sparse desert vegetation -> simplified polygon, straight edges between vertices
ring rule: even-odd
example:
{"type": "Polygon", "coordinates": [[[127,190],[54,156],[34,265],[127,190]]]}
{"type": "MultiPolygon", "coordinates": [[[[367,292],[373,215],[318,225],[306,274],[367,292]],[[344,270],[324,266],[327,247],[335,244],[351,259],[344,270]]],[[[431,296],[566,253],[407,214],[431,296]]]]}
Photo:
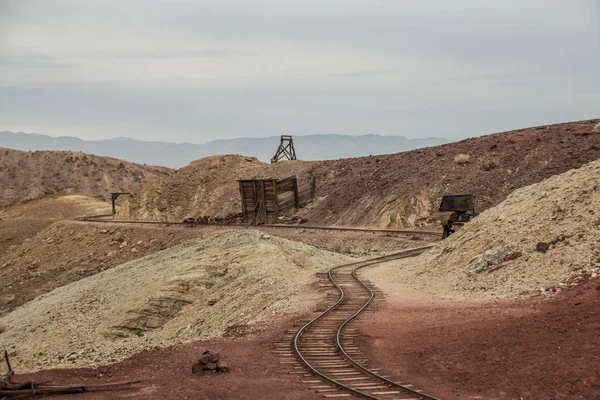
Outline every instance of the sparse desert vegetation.
{"type": "Polygon", "coordinates": [[[470,159],[470,155],[462,153],[457,155],[454,158],[454,162],[457,164],[461,165],[466,164],[468,163],[470,159]]]}

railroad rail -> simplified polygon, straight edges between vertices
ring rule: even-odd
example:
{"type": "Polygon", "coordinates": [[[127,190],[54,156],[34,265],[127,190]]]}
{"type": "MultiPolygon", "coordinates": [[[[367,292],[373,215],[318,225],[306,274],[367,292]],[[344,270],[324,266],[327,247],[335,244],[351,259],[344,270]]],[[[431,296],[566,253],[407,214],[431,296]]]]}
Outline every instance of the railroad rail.
{"type": "Polygon", "coordinates": [[[135,224],[156,225],[164,225],[168,226],[175,225],[179,225],[191,227],[204,227],[202,226],[217,227],[246,228],[264,228],[287,229],[303,229],[357,232],[386,233],[412,235],[425,235],[441,237],[442,231],[394,229],[377,229],[360,227],[327,226],[307,225],[301,224],[297,225],[285,224],[265,224],[254,226],[253,225],[229,223],[213,223],[191,224],[182,222],[160,221],[112,220],[114,219],[102,219],[106,217],[112,217],[111,213],[104,215],[99,215],[75,218],[76,221],[84,222],[101,223],[135,224]]]}
{"type": "Polygon", "coordinates": [[[367,308],[373,300],[375,295],[372,289],[358,277],[357,273],[360,269],[380,263],[418,255],[433,246],[425,246],[401,252],[335,267],[329,270],[328,278],[340,294],[336,302],[315,318],[308,322],[297,331],[293,340],[293,348],[296,355],[311,372],[325,381],[306,381],[313,384],[312,388],[327,398],[347,397],[354,395],[373,400],[395,399],[400,400],[420,399],[435,400],[439,399],[414,388],[408,384],[400,384],[366,367],[364,359],[357,358],[357,351],[349,346],[353,339],[344,334],[345,327],[367,308]]]}

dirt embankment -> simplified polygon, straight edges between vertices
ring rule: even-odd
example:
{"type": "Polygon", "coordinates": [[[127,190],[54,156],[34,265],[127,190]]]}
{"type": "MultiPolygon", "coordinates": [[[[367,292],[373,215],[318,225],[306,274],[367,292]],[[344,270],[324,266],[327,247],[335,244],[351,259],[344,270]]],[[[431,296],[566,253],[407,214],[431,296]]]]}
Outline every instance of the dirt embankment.
{"type": "MultiPolygon", "coordinates": [[[[0,260],[4,260],[4,253],[8,250],[22,244],[25,239],[34,237],[39,232],[57,220],[74,218],[78,216],[110,213],[110,204],[88,197],[76,195],[63,196],[46,198],[29,201],[8,207],[0,208],[0,260]]],[[[5,262],[0,262],[1,266],[5,262]]]]}
{"type": "Polygon", "coordinates": [[[599,120],[592,120],[531,128],[479,137],[445,145],[389,155],[319,162],[285,162],[272,165],[259,162],[255,159],[232,155],[211,157],[194,162],[169,178],[155,184],[143,187],[122,210],[121,217],[154,220],[176,220],[203,215],[224,217],[240,212],[240,202],[236,179],[263,178],[281,178],[296,174],[303,182],[314,174],[317,184],[316,200],[298,213],[313,223],[324,225],[347,225],[398,228],[439,224],[439,216],[436,211],[443,194],[473,193],[476,197],[477,210],[481,211],[499,203],[512,191],[600,158],[600,135],[592,130],[599,120]]]}
{"type": "MultiPolygon", "coordinates": [[[[0,280],[2,287],[0,294],[0,315],[40,295],[67,284],[127,262],[167,248],[202,234],[198,231],[178,230],[165,231],[154,227],[128,227],[105,225],[93,225],[70,221],[53,222],[33,236],[25,239],[22,245],[14,246],[2,255],[0,266],[0,280]]],[[[55,205],[57,201],[40,200],[41,206],[50,204],[55,205]]],[[[63,204],[65,199],[59,199],[63,204]]]]}
{"type": "Polygon", "coordinates": [[[121,191],[128,192],[138,189],[144,181],[158,178],[163,179],[171,173],[171,169],[164,167],[146,166],[107,157],[102,157],[79,152],[63,151],[42,151],[26,152],[12,149],[0,148],[0,186],[2,190],[0,194],[0,207],[14,204],[27,200],[59,194],[79,194],[107,201],[111,200],[109,192],[121,191]]]}
{"type": "Polygon", "coordinates": [[[241,212],[240,194],[237,180],[244,179],[274,178],[280,179],[295,175],[308,182],[306,172],[315,162],[289,161],[281,162],[273,165],[260,162],[254,157],[246,157],[238,155],[222,155],[204,158],[193,162],[188,166],[177,171],[168,178],[143,187],[125,202],[118,215],[121,219],[137,219],[157,221],[181,221],[187,217],[209,216],[224,217],[241,212]]]}
{"type": "Polygon", "coordinates": [[[524,129],[469,139],[454,143],[385,156],[368,157],[322,162],[314,169],[318,185],[317,196],[321,199],[302,213],[309,219],[327,225],[356,225],[386,227],[408,227],[440,223],[436,211],[443,194],[474,193],[478,212],[502,202],[512,191],[600,158],[600,135],[591,131],[598,120],[593,120],[524,129]]]}
{"type": "Polygon", "coordinates": [[[232,326],[263,321],[276,316],[312,309],[315,299],[313,292],[307,289],[314,279],[314,273],[348,261],[349,257],[317,249],[307,245],[249,230],[236,230],[210,234],[102,272],[54,290],[27,303],[6,316],[8,328],[0,336],[0,341],[14,355],[16,367],[21,371],[40,369],[48,366],[65,368],[74,366],[105,365],[125,358],[143,350],[223,335],[232,326]]]}
{"type": "Polygon", "coordinates": [[[372,279],[382,281],[382,284],[406,283],[432,292],[462,297],[504,297],[537,295],[555,291],[598,276],[600,266],[600,159],[584,166],[550,178],[539,183],[516,190],[502,203],[482,213],[456,233],[416,259],[391,263],[377,270],[366,272],[372,279]]]}

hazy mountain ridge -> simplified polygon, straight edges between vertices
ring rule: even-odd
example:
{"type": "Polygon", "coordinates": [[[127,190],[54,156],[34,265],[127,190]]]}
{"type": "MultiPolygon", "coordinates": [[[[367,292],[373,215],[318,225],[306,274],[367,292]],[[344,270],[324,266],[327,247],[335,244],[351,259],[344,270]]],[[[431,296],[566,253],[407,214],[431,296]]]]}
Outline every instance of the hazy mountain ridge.
{"type": "MultiPolygon", "coordinates": [[[[0,134],[0,146],[20,150],[63,150],[80,151],[97,155],[113,157],[141,164],[157,165],[178,168],[188,165],[191,161],[217,154],[242,154],[246,156],[254,156],[263,161],[268,162],[275,152],[279,144],[279,136],[264,138],[241,138],[212,141],[202,145],[187,143],[155,142],[137,140],[125,137],[94,141],[87,141],[71,136],[53,137],[41,134],[3,131],[0,134]]],[[[451,142],[447,139],[434,137],[428,138],[411,139],[401,136],[384,136],[371,134],[358,136],[330,134],[294,136],[294,143],[298,158],[304,160],[325,160],[402,152],[424,147],[434,146],[451,142]]]]}

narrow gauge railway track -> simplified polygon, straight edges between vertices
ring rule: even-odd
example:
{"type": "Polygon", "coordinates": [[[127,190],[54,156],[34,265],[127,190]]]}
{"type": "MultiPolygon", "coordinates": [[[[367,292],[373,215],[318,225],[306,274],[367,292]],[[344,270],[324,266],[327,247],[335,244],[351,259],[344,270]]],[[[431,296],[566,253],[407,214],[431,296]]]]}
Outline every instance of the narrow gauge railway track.
{"type": "Polygon", "coordinates": [[[294,352],[311,372],[325,381],[309,381],[314,389],[328,398],[348,397],[354,395],[370,399],[382,400],[395,399],[402,400],[417,399],[440,400],[406,384],[400,384],[369,369],[365,365],[364,360],[353,357],[354,350],[349,347],[350,338],[345,337],[344,330],[349,323],[369,306],[374,298],[374,291],[357,276],[357,271],[363,268],[388,261],[415,256],[432,247],[426,246],[389,255],[335,267],[328,271],[328,278],[340,294],[338,300],[321,314],[307,323],[298,330],[293,341],[294,352]]]}
{"type": "Polygon", "coordinates": [[[317,226],[315,225],[296,225],[274,224],[265,224],[256,226],[252,225],[229,223],[212,223],[192,224],[181,222],[170,222],[121,220],[101,219],[105,217],[112,217],[111,213],[106,215],[101,215],[75,218],[76,221],[98,223],[138,224],[151,225],[164,225],[168,226],[175,225],[181,225],[191,227],[204,227],[202,226],[219,227],[248,228],[256,227],[284,229],[306,229],[355,232],[390,233],[395,234],[418,235],[430,235],[441,237],[442,231],[426,231],[414,230],[392,229],[376,229],[360,227],[317,226]]]}

